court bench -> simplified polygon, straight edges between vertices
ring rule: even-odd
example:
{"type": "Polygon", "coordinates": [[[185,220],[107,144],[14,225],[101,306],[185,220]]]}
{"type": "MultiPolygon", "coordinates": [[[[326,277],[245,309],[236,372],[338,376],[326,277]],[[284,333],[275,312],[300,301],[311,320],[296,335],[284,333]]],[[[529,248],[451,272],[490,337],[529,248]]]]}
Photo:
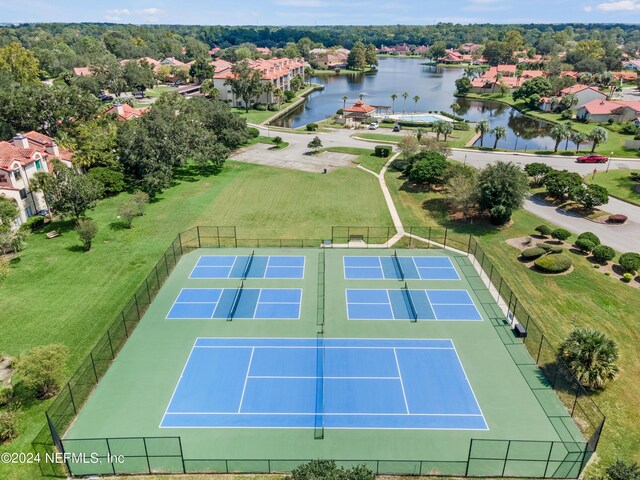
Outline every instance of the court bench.
{"type": "Polygon", "coordinates": [[[513,327],[514,334],[518,337],[520,338],[524,338],[527,336],[527,332],[525,326],[519,323],[515,323],[513,327]]]}

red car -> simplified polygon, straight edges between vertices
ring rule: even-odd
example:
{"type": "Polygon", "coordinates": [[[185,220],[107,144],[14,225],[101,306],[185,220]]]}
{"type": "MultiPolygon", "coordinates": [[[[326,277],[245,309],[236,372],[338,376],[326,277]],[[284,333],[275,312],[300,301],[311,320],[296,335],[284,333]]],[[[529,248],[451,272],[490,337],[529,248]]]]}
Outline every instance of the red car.
{"type": "Polygon", "coordinates": [[[608,157],[602,156],[603,155],[589,154],[591,155],[582,156],[577,158],[577,162],[580,163],[605,163],[609,160],[608,157]]]}

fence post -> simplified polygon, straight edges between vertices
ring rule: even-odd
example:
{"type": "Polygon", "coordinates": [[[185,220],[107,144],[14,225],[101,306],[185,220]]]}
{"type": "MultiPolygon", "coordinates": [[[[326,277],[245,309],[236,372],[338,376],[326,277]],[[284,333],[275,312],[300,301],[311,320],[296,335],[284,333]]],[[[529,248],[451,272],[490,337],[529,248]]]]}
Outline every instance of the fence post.
{"type": "Polygon", "coordinates": [[[182,256],[184,254],[183,250],[182,245],[181,233],[178,233],[179,244],[180,246],[180,252],[182,256]]]}
{"type": "Polygon", "coordinates": [[[200,249],[201,247],[201,240],[199,226],[196,226],[198,239],[198,245],[200,249]]]}
{"type": "Polygon", "coordinates": [[[135,302],[138,319],[138,322],[141,319],[139,306],[138,304],[137,295],[138,294],[134,295],[134,300],[135,302]]]}
{"type": "Polygon", "coordinates": [[[544,340],[544,334],[541,334],[541,338],[540,343],[537,354],[536,359],[536,364],[538,364],[544,340]]]}
{"type": "Polygon", "coordinates": [[[67,383],[67,387],[69,392],[71,403],[74,410],[74,414],[77,415],[77,410],[74,399],[73,400],[73,395],[70,387],[70,383],[67,383]]]}
{"type": "Polygon", "coordinates": [[[122,311],[122,316],[123,324],[125,332],[126,337],[128,338],[129,336],[128,330],[126,324],[126,319],[125,314],[123,309],[122,311]]]}
{"type": "Polygon", "coordinates": [[[115,356],[111,339],[110,334],[108,329],[107,331],[107,336],[109,343],[110,348],[112,356],[112,360],[113,358],[114,360],[115,356]]]}
{"type": "Polygon", "coordinates": [[[187,473],[185,464],[183,450],[181,442],[181,437],[177,437],[179,447],[180,451],[180,456],[182,464],[183,469],[183,473],[187,473]]]}
{"type": "Polygon", "coordinates": [[[470,233],[467,247],[467,254],[469,254],[471,249],[471,242],[472,236],[470,233]]]}
{"type": "Polygon", "coordinates": [[[109,440],[108,438],[105,438],[109,460],[110,458],[111,460],[110,464],[111,463],[113,473],[115,476],[115,464],[113,460],[112,459],[111,451],[110,447],[109,440]]]}
{"type": "Polygon", "coordinates": [[[146,287],[148,296],[149,304],[151,303],[152,299],[150,293],[150,291],[148,281],[148,277],[146,277],[145,280],[146,287]]]}
{"type": "Polygon", "coordinates": [[[444,239],[443,246],[446,247],[447,242],[448,228],[445,228],[444,239]]]}
{"type": "Polygon", "coordinates": [[[90,357],[94,373],[96,381],[96,383],[98,382],[98,378],[97,373],[95,366],[95,362],[93,358],[93,352],[90,352],[90,357]]]}

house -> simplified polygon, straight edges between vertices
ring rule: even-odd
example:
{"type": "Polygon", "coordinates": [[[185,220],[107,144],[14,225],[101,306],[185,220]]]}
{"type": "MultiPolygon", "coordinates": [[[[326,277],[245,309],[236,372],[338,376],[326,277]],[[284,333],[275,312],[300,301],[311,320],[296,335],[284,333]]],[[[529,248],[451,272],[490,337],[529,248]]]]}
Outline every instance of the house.
{"type": "Polygon", "coordinates": [[[72,152],[59,147],[52,138],[34,131],[23,134],[18,134],[10,141],[0,141],[0,194],[15,200],[18,204],[19,216],[15,226],[19,225],[38,212],[48,209],[42,193],[31,191],[30,181],[37,172],[51,172],[50,160],[56,158],[60,160],[67,166],[72,167],[72,152]]]}
{"type": "Polygon", "coordinates": [[[354,125],[369,122],[371,118],[372,114],[376,109],[375,107],[364,104],[362,101],[357,101],[351,106],[343,108],[343,118],[345,121],[345,125],[354,125]]]}
{"type": "Polygon", "coordinates": [[[470,54],[464,54],[456,50],[449,49],[445,55],[437,60],[441,63],[450,64],[460,64],[464,63],[469,64],[479,64],[486,63],[486,60],[479,58],[474,58],[474,55],[470,54]]]}
{"type": "Polygon", "coordinates": [[[116,103],[104,113],[110,115],[117,115],[119,121],[125,121],[130,120],[134,118],[138,118],[145,114],[148,110],[148,108],[134,108],[127,104],[116,103]]]}
{"type": "Polygon", "coordinates": [[[518,73],[516,65],[498,65],[487,69],[482,76],[472,80],[472,86],[471,91],[475,93],[485,93],[488,91],[497,91],[501,85],[508,87],[510,91],[517,89],[526,81],[534,78],[546,76],[545,72],[538,70],[523,70],[518,73]]]}
{"type": "Polygon", "coordinates": [[[594,100],[582,106],[577,111],[576,117],[581,120],[588,120],[594,122],[606,122],[610,119],[617,121],[624,122],[631,121],[640,116],[640,101],[620,101],[594,100]]]}
{"type": "Polygon", "coordinates": [[[578,103],[573,108],[577,109],[590,102],[596,100],[607,100],[607,94],[591,86],[576,84],[560,91],[560,96],[563,97],[567,95],[574,95],[578,99],[578,103]]]}
{"type": "Polygon", "coordinates": [[[73,70],[75,76],[92,76],[93,74],[90,67],[74,67],[73,70]]]}
{"type": "Polygon", "coordinates": [[[395,53],[401,55],[410,55],[411,53],[411,49],[406,43],[402,43],[404,44],[398,45],[394,48],[395,53]]]}
{"type": "Polygon", "coordinates": [[[459,52],[469,54],[473,54],[478,52],[482,47],[482,45],[474,43],[463,43],[458,49],[459,52]]]}
{"type": "Polygon", "coordinates": [[[377,48],[377,53],[382,54],[394,54],[395,52],[395,50],[391,47],[387,47],[389,46],[382,45],[378,50],[377,48]]]}
{"type": "Polygon", "coordinates": [[[623,82],[636,82],[638,78],[638,73],[634,71],[635,72],[626,71],[623,71],[619,72],[611,72],[611,73],[616,79],[617,80],[623,82]]]}
{"type": "Polygon", "coordinates": [[[218,56],[221,51],[221,48],[217,46],[213,46],[209,51],[208,54],[213,58],[217,56],[218,56]]]}
{"type": "Polygon", "coordinates": [[[264,47],[257,47],[256,50],[259,54],[267,56],[270,56],[272,53],[270,48],[264,47]]]}
{"type": "Polygon", "coordinates": [[[630,60],[623,62],[623,69],[632,70],[636,71],[640,69],[640,59],[636,59],[634,60],[630,60]]]}
{"type": "Polygon", "coordinates": [[[327,53],[320,55],[314,57],[314,60],[318,67],[318,68],[326,70],[346,68],[348,64],[348,52],[347,54],[340,52],[334,52],[328,51],[327,53]]]}
{"type": "Polygon", "coordinates": [[[414,54],[419,55],[425,55],[427,54],[429,50],[427,46],[423,45],[419,45],[414,51],[414,54]]]}

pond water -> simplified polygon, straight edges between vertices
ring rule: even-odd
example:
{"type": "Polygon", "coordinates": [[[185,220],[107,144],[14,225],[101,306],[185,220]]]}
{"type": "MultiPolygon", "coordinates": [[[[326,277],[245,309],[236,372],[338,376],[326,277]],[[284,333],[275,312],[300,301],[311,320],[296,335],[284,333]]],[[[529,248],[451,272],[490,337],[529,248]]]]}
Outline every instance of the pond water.
{"type": "MultiPolygon", "coordinates": [[[[311,81],[325,86],[324,90],[312,93],[305,103],[286,116],[274,121],[275,126],[295,127],[322,120],[336,113],[344,104],[343,97],[347,96],[346,105],[352,104],[362,96],[364,102],[370,105],[391,107],[396,114],[406,114],[445,111],[450,113],[453,102],[460,104],[461,110],[458,115],[470,121],[488,120],[491,127],[504,126],[507,130],[507,138],[499,141],[496,147],[517,150],[552,150],[555,142],[547,135],[552,125],[523,115],[509,106],[497,102],[460,99],[455,97],[455,81],[464,71],[458,68],[444,68],[426,65],[422,59],[399,58],[380,58],[378,72],[363,74],[328,75],[312,77],[311,81]],[[408,93],[406,103],[402,96],[404,92],[408,93]],[[392,93],[398,96],[394,103],[391,97],[392,93]],[[415,95],[420,98],[414,101],[415,95]]],[[[492,135],[485,135],[484,146],[494,147],[494,139],[492,135]]],[[[574,143],[569,142],[569,149],[575,149],[574,143]]],[[[565,142],[561,142],[560,150],[565,149],[565,142]]]]}

